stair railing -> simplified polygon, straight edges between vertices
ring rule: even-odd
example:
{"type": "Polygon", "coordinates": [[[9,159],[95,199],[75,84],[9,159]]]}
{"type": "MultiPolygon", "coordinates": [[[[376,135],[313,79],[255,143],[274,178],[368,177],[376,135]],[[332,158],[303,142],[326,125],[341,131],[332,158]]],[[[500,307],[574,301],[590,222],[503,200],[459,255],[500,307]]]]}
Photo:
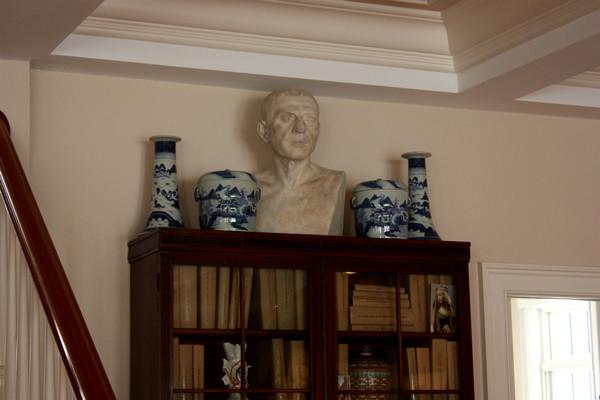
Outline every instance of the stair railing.
{"type": "Polygon", "coordinates": [[[0,111],[0,189],[30,270],[36,288],[76,397],[82,400],[114,400],[115,396],[94,344],[76,300],[33,194],[10,137],[10,128],[7,117],[0,111]]]}

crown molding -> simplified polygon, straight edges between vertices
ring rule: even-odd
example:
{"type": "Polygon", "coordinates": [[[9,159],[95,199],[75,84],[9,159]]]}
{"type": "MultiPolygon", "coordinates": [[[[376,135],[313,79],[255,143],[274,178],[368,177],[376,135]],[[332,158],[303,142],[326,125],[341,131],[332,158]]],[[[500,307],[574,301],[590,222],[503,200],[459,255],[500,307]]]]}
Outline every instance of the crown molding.
{"type": "Polygon", "coordinates": [[[236,51],[277,55],[363,64],[441,72],[452,72],[454,68],[452,59],[449,55],[352,45],[245,33],[135,21],[90,16],[76,30],[74,34],[101,37],[125,39],[208,48],[232,50],[236,51]]]}
{"type": "MultiPolygon", "coordinates": [[[[298,7],[308,7],[317,9],[330,10],[342,13],[351,13],[389,17],[408,20],[413,20],[443,24],[442,13],[437,11],[401,7],[399,4],[395,6],[373,3],[367,3],[349,0],[259,0],[260,2],[298,7]]],[[[425,3],[421,3],[420,0],[416,0],[411,4],[428,5],[425,3]]]]}
{"type": "Polygon", "coordinates": [[[568,86],[572,86],[589,88],[600,89],[600,70],[595,71],[590,71],[579,74],[562,82],[561,81],[561,85],[568,86]]]}
{"type": "MultiPolygon", "coordinates": [[[[592,11],[600,8],[600,0],[568,0],[556,7],[542,13],[475,45],[454,55],[454,62],[455,70],[459,72],[521,44],[587,14],[592,11]]],[[[485,0],[465,0],[452,7],[453,12],[468,12],[485,0]]]]}

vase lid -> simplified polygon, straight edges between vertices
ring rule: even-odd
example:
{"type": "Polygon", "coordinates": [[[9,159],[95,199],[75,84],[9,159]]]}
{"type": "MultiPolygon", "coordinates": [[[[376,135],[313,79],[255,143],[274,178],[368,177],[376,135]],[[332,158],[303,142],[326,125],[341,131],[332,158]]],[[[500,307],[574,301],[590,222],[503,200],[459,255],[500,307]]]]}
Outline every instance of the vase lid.
{"type": "Polygon", "coordinates": [[[248,172],[242,171],[237,171],[226,169],[225,170],[213,171],[205,174],[201,176],[198,180],[198,186],[202,185],[202,184],[214,181],[232,180],[245,181],[257,184],[256,180],[252,174],[248,172]]]}
{"type": "Polygon", "coordinates": [[[353,194],[365,191],[382,190],[407,191],[407,186],[403,183],[399,181],[393,180],[385,180],[380,178],[375,180],[361,182],[352,190],[353,194]]]}
{"type": "Polygon", "coordinates": [[[402,154],[402,157],[406,159],[417,158],[427,158],[431,156],[431,153],[422,151],[416,151],[412,152],[407,152],[402,154]]]}
{"type": "Polygon", "coordinates": [[[153,142],[164,141],[169,141],[178,142],[182,140],[181,138],[176,136],[170,135],[162,135],[158,134],[160,135],[156,135],[149,138],[149,140],[153,142]]]}

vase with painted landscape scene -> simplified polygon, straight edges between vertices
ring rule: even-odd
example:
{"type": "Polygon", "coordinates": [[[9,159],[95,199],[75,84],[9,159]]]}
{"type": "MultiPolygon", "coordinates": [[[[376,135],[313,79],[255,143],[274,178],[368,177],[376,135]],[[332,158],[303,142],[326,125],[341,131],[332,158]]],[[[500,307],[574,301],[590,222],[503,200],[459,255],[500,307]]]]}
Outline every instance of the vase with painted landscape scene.
{"type": "Polygon", "coordinates": [[[149,217],[146,224],[146,229],[165,227],[183,227],[183,222],[179,206],[179,198],[177,184],[176,151],[176,143],[182,139],[172,136],[162,135],[149,138],[154,144],[153,187],[152,205],[149,217]]]}

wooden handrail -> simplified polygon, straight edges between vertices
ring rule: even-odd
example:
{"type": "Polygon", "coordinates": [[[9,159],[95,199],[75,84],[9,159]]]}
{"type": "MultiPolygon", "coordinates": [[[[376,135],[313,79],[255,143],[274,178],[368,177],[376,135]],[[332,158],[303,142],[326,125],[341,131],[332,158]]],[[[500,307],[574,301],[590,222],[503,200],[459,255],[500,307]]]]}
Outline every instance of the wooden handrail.
{"type": "Polygon", "coordinates": [[[97,352],[48,231],[10,138],[10,132],[6,116],[0,110],[0,189],[19,239],[33,279],[75,394],[79,400],[114,400],[115,396],[97,352]]]}

